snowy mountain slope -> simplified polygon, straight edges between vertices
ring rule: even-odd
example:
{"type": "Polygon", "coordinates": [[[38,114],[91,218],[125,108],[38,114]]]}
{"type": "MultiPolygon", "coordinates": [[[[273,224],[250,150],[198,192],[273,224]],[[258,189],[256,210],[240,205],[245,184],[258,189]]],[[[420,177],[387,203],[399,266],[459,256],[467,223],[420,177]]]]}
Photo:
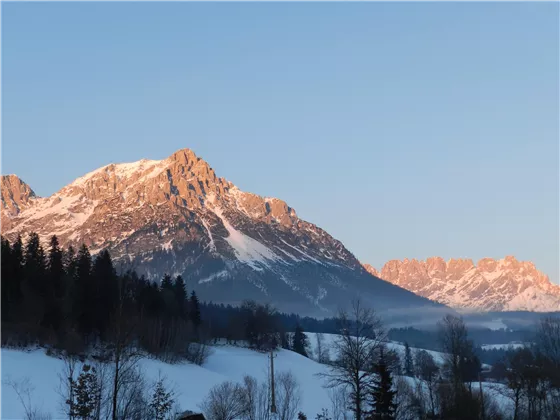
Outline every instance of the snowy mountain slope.
{"type": "Polygon", "coordinates": [[[242,300],[250,298],[275,304],[280,310],[318,316],[329,315],[358,295],[372,305],[412,317],[415,310],[422,312],[443,306],[371,276],[342,244],[320,228],[299,218],[294,210],[281,200],[243,192],[226,179],[218,177],[210,166],[188,149],[182,149],[162,161],[144,160],[132,163],[111,164],[84,175],[48,198],[32,197],[22,182],[2,182],[2,234],[12,241],[17,235],[35,231],[45,241],[55,233],[62,244],[77,247],[85,242],[93,253],[106,247],[122,269],[132,268],[154,280],[161,279],[164,273],[184,275],[191,288],[195,288],[202,298],[216,302],[239,304],[242,300]]]}
{"type": "Polygon", "coordinates": [[[387,262],[380,272],[367,264],[363,267],[373,275],[420,295],[458,309],[466,309],[490,311],[530,311],[547,312],[560,311],[560,287],[551,283],[548,277],[536,269],[533,263],[517,261],[514,257],[508,256],[500,260],[484,258],[475,265],[472,260],[462,259],[452,259],[446,262],[440,257],[429,258],[425,261],[410,260],[406,259],[402,261],[395,260],[387,262]]]}

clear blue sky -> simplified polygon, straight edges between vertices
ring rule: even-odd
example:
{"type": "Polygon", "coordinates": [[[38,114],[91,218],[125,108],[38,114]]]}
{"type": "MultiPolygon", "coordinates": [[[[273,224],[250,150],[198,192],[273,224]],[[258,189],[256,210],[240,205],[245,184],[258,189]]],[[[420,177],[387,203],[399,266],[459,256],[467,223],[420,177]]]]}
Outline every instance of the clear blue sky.
{"type": "Polygon", "coordinates": [[[558,3],[396,3],[59,3],[2,3],[2,173],[16,173],[40,195],[50,195],[80,175],[111,162],[165,158],[179,148],[189,147],[241,189],[286,200],[304,218],[322,227],[345,244],[359,259],[379,267],[389,259],[441,257],[498,258],[508,255],[532,261],[555,281],[559,279],[559,108],[558,3]]]}

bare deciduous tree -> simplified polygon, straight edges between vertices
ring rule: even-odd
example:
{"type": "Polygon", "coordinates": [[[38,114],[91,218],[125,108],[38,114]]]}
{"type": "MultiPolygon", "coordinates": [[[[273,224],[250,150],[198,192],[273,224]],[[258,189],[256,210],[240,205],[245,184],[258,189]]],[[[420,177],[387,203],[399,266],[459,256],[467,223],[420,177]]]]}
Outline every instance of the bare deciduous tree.
{"type": "Polygon", "coordinates": [[[52,420],[51,414],[43,413],[37,406],[33,405],[32,399],[32,395],[35,388],[28,377],[26,377],[18,381],[12,379],[8,377],[8,378],[2,381],[4,386],[12,388],[24,410],[25,416],[25,420],[52,420]]]}
{"type": "Polygon", "coordinates": [[[328,392],[331,405],[332,420],[350,420],[350,415],[347,409],[348,393],[344,385],[336,388],[331,388],[328,392]]]}
{"type": "Polygon", "coordinates": [[[436,392],[437,380],[439,372],[439,368],[435,362],[431,354],[424,350],[416,351],[414,365],[417,376],[424,382],[427,392],[428,402],[428,406],[426,411],[430,414],[432,418],[435,418],[436,408],[436,392]]]}
{"type": "Polygon", "coordinates": [[[324,364],[328,364],[330,361],[329,349],[325,342],[323,333],[316,333],[315,359],[320,363],[324,364]]]}
{"type": "Polygon", "coordinates": [[[295,419],[299,409],[301,400],[301,392],[297,381],[292,372],[281,372],[275,377],[276,399],[279,420],[291,420],[295,419]]]}
{"type": "Polygon", "coordinates": [[[355,300],[349,313],[343,310],[339,314],[338,318],[339,326],[339,335],[333,346],[336,357],[335,362],[331,364],[329,373],[322,374],[327,380],[326,386],[331,388],[342,386],[348,388],[348,402],[356,420],[362,420],[364,415],[363,407],[368,389],[374,376],[373,369],[373,364],[377,350],[382,346],[386,338],[386,332],[380,319],[373,310],[365,307],[359,300],[355,300]]]}
{"type": "Polygon", "coordinates": [[[214,386],[210,391],[207,397],[201,405],[201,409],[208,420],[234,420],[242,418],[246,414],[247,404],[245,398],[246,396],[243,387],[232,382],[226,381],[221,384],[214,386]]]}

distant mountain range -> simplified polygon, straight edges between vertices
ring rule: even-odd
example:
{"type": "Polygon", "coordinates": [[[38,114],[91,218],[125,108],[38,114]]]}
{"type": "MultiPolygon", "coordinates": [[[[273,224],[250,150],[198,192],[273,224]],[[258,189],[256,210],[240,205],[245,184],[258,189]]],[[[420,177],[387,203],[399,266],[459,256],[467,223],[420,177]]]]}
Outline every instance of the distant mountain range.
{"type": "Polygon", "coordinates": [[[63,246],[87,244],[93,254],[106,247],[122,269],[133,268],[153,280],[160,280],[165,273],[184,276],[190,288],[195,288],[203,300],[234,304],[249,298],[274,303],[280,310],[315,316],[332,315],[339,307],[348,306],[352,298],[359,296],[367,303],[388,314],[416,317],[419,311],[424,317],[445,307],[380,279],[370,274],[343,244],[315,225],[299,218],[293,208],[277,198],[267,198],[242,191],[226,179],[218,177],[208,164],[188,149],[182,149],[162,161],[144,160],[132,163],[111,164],[84,175],[51,196],[44,198],[37,197],[31,188],[15,175],[2,176],[2,234],[10,240],[30,232],[38,233],[46,247],[49,236],[56,234],[63,246]]]}
{"type": "Polygon", "coordinates": [[[481,259],[476,265],[469,259],[451,259],[447,262],[439,257],[428,258],[425,262],[413,259],[395,260],[387,262],[380,271],[364,263],[364,268],[373,275],[425,297],[457,309],[467,309],[487,311],[524,311],[547,312],[560,311],[560,287],[551,283],[548,277],[536,269],[533,263],[519,261],[510,255],[500,260],[488,258],[481,259]]]}

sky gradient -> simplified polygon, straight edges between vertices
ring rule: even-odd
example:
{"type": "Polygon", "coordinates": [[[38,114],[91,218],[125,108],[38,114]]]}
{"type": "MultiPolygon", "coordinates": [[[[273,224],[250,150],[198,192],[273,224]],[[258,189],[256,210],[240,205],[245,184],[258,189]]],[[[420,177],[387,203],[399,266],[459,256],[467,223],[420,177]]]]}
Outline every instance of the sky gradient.
{"type": "Polygon", "coordinates": [[[2,174],[16,173],[41,196],[48,196],[81,175],[109,163],[164,158],[181,148],[189,148],[242,190],[283,199],[304,219],[319,225],[345,244],[360,260],[380,268],[387,260],[435,256],[472,258],[513,256],[530,261],[559,283],[559,55],[558,3],[182,3],[2,3],[2,174]]]}

